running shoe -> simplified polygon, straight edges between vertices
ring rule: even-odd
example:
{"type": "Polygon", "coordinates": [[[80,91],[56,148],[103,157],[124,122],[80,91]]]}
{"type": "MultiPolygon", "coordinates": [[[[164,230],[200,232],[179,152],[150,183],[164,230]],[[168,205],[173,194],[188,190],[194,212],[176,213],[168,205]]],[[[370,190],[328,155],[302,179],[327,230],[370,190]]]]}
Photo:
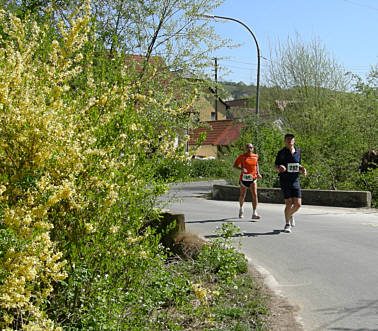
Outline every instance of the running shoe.
{"type": "Polygon", "coordinates": [[[244,216],[244,212],[243,208],[240,208],[239,211],[239,218],[243,218],[244,216]]]}
{"type": "Polygon", "coordinates": [[[253,214],[251,218],[254,220],[259,220],[261,217],[259,215],[255,214],[253,214]]]}
{"type": "Polygon", "coordinates": [[[295,227],[295,220],[293,216],[291,216],[290,221],[290,223],[291,227],[295,227]]]}
{"type": "Polygon", "coordinates": [[[284,232],[287,233],[291,233],[291,225],[290,224],[286,224],[284,228],[284,232]]]}

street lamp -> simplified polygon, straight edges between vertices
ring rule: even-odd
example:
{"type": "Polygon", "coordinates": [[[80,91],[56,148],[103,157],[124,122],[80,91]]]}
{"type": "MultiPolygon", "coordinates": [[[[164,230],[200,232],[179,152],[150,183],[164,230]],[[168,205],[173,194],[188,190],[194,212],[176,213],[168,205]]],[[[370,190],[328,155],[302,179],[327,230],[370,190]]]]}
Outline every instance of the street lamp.
{"type": "Polygon", "coordinates": [[[244,26],[249,32],[252,36],[255,42],[257,50],[257,72],[256,91],[256,115],[260,114],[259,113],[259,95],[260,75],[260,51],[258,43],[256,38],[254,34],[250,28],[244,23],[234,18],[221,16],[204,14],[202,15],[198,15],[199,17],[213,19],[221,19],[234,21],[244,26]]]}

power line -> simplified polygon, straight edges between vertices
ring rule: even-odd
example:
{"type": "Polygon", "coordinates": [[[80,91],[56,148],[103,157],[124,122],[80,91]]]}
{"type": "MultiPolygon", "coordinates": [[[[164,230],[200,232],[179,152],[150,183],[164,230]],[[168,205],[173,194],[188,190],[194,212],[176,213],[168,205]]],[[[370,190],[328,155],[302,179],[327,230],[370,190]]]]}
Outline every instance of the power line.
{"type": "Polygon", "coordinates": [[[234,60],[225,59],[222,61],[227,62],[231,62],[243,64],[252,65],[257,65],[256,63],[246,62],[245,62],[234,60]]]}
{"type": "Polygon", "coordinates": [[[363,7],[371,9],[378,11],[378,8],[372,6],[359,3],[349,0],[344,0],[344,2],[347,2],[357,6],[363,7]]]}
{"type": "MultiPolygon", "coordinates": [[[[349,65],[344,65],[345,69],[348,69],[354,71],[369,71],[371,67],[371,65],[355,65],[347,66],[349,65]]],[[[274,60],[267,58],[263,56],[261,56],[261,58],[272,63],[274,63],[280,65],[280,63],[274,60]]]]}
{"type": "Polygon", "coordinates": [[[224,66],[228,68],[228,67],[237,69],[250,70],[256,70],[256,68],[246,67],[235,66],[231,65],[226,65],[228,66],[224,66]]]}
{"type": "Polygon", "coordinates": [[[352,65],[347,67],[357,69],[363,69],[361,70],[366,69],[370,69],[371,66],[369,65],[352,65]]]}
{"type": "Polygon", "coordinates": [[[263,56],[261,56],[261,58],[272,63],[274,63],[280,65],[282,64],[277,61],[267,58],[263,56]]]}
{"type": "MultiPolygon", "coordinates": [[[[254,72],[256,71],[256,68],[254,63],[245,62],[234,60],[227,60],[223,59],[222,62],[227,62],[238,63],[252,65],[255,67],[247,66],[238,66],[230,64],[226,64],[222,66],[219,67],[219,70],[223,72],[227,70],[227,68],[231,69],[235,69],[237,70],[233,73],[235,74],[236,72],[240,72],[240,70],[244,71],[243,76],[247,77],[248,76],[251,81],[253,81],[252,77],[254,72]]],[[[361,74],[364,74],[369,72],[371,66],[369,65],[352,65],[350,66],[344,66],[345,70],[348,71],[361,74]]],[[[277,65],[281,64],[277,61],[267,58],[263,56],[259,56],[263,59],[277,65]]],[[[229,76],[229,73],[225,74],[229,76]]]]}

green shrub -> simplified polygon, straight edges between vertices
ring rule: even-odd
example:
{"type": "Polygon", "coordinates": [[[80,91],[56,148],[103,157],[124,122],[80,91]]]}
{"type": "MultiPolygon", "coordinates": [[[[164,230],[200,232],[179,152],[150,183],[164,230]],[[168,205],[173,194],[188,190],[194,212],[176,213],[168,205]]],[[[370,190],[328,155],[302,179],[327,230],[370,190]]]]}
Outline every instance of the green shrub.
{"type": "Polygon", "coordinates": [[[232,168],[232,163],[227,159],[206,159],[208,160],[193,159],[190,163],[191,168],[190,175],[193,178],[228,178],[234,171],[232,168]]]}
{"type": "Polygon", "coordinates": [[[172,159],[163,159],[158,161],[158,163],[154,177],[159,180],[162,180],[166,182],[173,182],[186,180],[191,177],[192,166],[190,160],[172,159]]]}
{"type": "Polygon", "coordinates": [[[372,198],[372,207],[374,208],[378,208],[378,168],[374,168],[376,169],[368,169],[367,173],[362,173],[358,174],[356,182],[357,185],[360,190],[369,191],[371,192],[372,198]]]}
{"type": "Polygon", "coordinates": [[[156,218],[160,212],[156,207],[158,198],[167,190],[166,182],[181,173],[182,144],[176,146],[174,138],[187,124],[186,112],[196,93],[178,79],[163,87],[161,83],[170,73],[155,69],[153,64],[145,66],[142,77],[139,68],[131,61],[125,67],[125,54],[114,52],[112,56],[97,43],[91,27],[90,7],[76,11],[66,24],[58,25],[59,33],[47,25],[39,26],[31,20],[22,21],[8,13],[0,11],[1,32],[0,37],[0,84],[3,88],[0,120],[0,328],[51,330],[60,325],[67,329],[92,330],[130,329],[129,324],[143,312],[148,315],[151,309],[171,301],[182,298],[176,294],[184,287],[180,279],[176,279],[165,269],[166,255],[155,233],[145,226],[145,220],[156,218]],[[180,93],[180,98],[170,98],[174,93],[180,93]],[[167,165],[173,172],[167,172],[167,165]]]}
{"type": "Polygon", "coordinates": [[[238,249],[232,245],[232,237],[240,235],[240,229],[232,223],[223,223],[221,227],[217,229],[216,235],[217,237],[215,240],[211,241],[209,245],[205,245],[198,257],[199,266],[207,271],[215,274],[225,281],[232,281],[237,274],[245,273],[247,270],[247,261],[244,254],[238,252],[238,249]]]}

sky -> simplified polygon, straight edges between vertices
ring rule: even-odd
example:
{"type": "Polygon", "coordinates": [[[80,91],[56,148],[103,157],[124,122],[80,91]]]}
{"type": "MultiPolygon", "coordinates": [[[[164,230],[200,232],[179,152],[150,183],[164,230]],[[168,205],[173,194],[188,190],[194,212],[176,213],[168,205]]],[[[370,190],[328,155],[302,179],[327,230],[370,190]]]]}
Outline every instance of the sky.
{"type": "MultiPolygon", "coordinates": [[[[365,78],[371,67],[378,64],[378,0],[237,0],[226,0],[222,5],[209,14],[234,18],[246,24],[253,32],[256,37],[260,50],[261,60],[260,69],[261,73],[260,84],[264,85],[264,68],[272,57],[272,52],[278,42],[285,43],[288,37],[295,39],[297,33],[304,42],[309,42],[315,39],[320,40],[330,54],[333,59],[347,70],[365,78]]],[[[251,35],[246,28],[237,22],[231,21],[210,20],[216,32],[220,35],[232,39],[234,43],[243,43],[241,47],[231,49],[225,48],[214,53],[214,57],[218,58],[218,81],[241,81],[247,84],[256,84],[257,72],[257,56],[256,45],[251,35]],[[231,70],[231,74],[226,74],[226,70],[231,70]]]]}

